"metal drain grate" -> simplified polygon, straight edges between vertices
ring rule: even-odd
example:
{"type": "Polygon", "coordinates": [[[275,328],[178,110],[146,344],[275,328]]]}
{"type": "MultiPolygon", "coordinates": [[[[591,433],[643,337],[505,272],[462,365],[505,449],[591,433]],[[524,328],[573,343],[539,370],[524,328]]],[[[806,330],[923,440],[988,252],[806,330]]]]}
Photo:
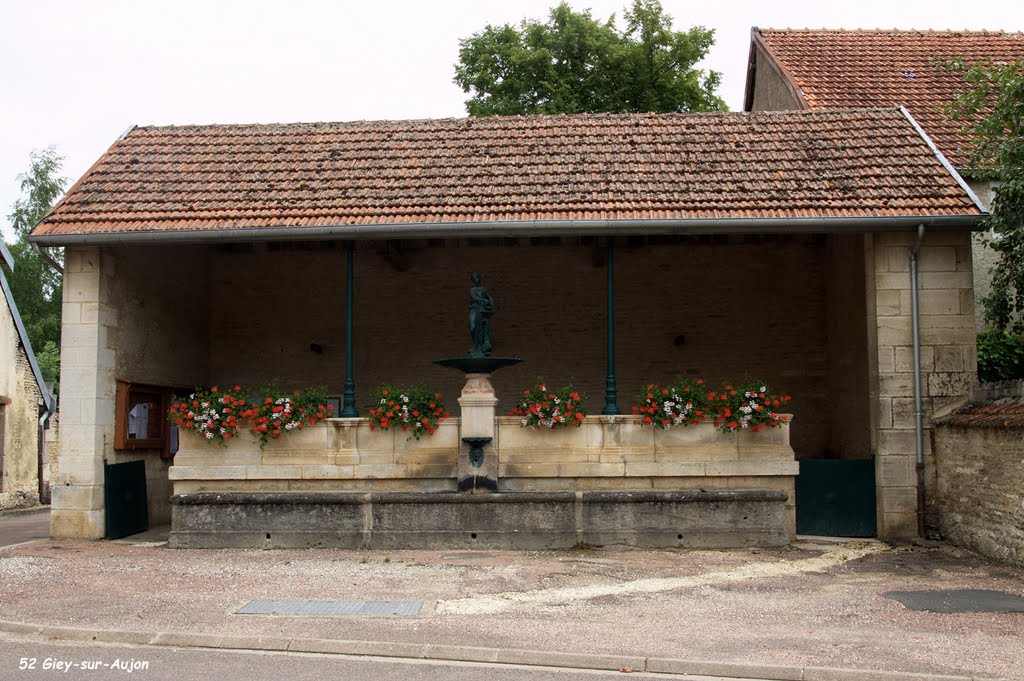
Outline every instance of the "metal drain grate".
{"type": "Polygon", "coordinates": [[[337,617],[342,616],[419,616],[425,601],[347,601],[325,600],[265,600],[259,599],[251,601],[238,610],[237,614],[337,617]]]}

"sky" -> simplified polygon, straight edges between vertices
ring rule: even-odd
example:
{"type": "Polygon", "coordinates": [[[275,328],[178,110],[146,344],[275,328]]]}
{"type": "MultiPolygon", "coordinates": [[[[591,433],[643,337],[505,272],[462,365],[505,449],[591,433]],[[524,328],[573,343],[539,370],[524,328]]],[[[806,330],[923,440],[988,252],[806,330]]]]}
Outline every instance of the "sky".
{"type": "MultiPolygon", "coordinates": [[[[0,0],[0,223],[10,239],[7,216],[20,193],[17,175],[29,169],[30,152],[53,145],[64,158],[63,175],[75,182],[121,134],[134,125],[301,122],[464,117],[465,94],[452,81],[460,41],[490,24],[517,23],[525,19],[544,20],[555,0],[221,0],[0,0]]],[[[716,43],[701,67],[723,73],[720,94],[732,110],[741,110],[751,28],[850,28],[957,29],[1024,31],[1024,1],[988,0],[976,4],[962,0],[688,0],[661,0],[678,31],[697,24],[715,30],[716,43]]],[[[621,17],[629,0],[569,0],[575,10],[590,9],[594,18],[621,17]]]]}

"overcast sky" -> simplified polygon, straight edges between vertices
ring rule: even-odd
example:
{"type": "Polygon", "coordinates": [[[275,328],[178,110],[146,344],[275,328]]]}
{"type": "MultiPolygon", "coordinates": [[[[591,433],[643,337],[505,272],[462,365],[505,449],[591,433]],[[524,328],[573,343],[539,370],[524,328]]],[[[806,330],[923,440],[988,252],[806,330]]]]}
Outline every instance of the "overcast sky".
{"type": "MultiPolygon", "coordinates": [[[[131,125],[325,121],[463,117],[465,94],[451,82],[460,40],[488,25],[545,17],[556,0],[243,0],[0,0],[0,214],[3,224],[19,191],[16,176],[28,168],[30,151],[54,145],[65,158],[64,175],[74,182],[131,125]]],[[[886,28],[1024,30],[1024,3],[1020,0],[775,0],[661,0],[679,30],[696,24],[715,29],[716,43],[703,67],[723,72],[721,94],[732,110],[741,110],[750,28],[886,28]]],[[[590,9],[596,18],[620,16],[628,0],[569,0],[575,10],[590,9]]]]}

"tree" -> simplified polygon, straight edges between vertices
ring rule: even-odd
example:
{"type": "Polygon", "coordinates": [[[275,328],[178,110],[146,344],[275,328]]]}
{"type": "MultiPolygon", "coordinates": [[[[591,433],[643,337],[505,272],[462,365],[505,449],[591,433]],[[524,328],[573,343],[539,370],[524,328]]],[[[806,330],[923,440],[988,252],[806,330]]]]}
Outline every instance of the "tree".
{"type": "Polygon", "coordinates": [[[1024,201],[1024,60],[1001,64],[982,62],[970,66],[960,58],[947,65],[951,70],[961,72],[970,88],[956,98],[949,111],[954,119],[966,123],[966,131],[976,140],[972,156],[972,175],[995,182],[990,214],[983,223],[992,235],[986,242],[1000,257],[992,272],[992,291],[984,301],[986,321],[1000,330],[1024,333],[1024,201]]]}
{"type": "Polygon", "coordinates": [[[698,26],[684,32],[672,31],[672,18],[665,14],[658,0],[636,0],[625,12],[625,29],[617,29],[614,15],[602,23],[592,18],[589,11],[575,12],[564,2],[551,10],[547,24],[528,19],[519,25],[491,26],[460,41],[460,52],[454,82],[471,95],[465,105],[470,116],[532,114],[536,113],[725,111],[725,102],[714,93],[720,82],[720,73],[693,68],[714,44],[714,31],[698,26]]]}
{"type": "Polygon", "coordinates": [[[27,239],[28,234],[61,195],[68,179],[59,176],[63,159],[53,147],[30,153],[31,166],[27,172],[18,175],[22,197],[16,200],[8,217],[16,239],[8,245],[14,261],[14,271],[10,273],[9,280],[14,298],[45,381],[55,385],[59,377],[59,356],[61,325],[62,276],[48,265],[31,247],[27,239]]]}

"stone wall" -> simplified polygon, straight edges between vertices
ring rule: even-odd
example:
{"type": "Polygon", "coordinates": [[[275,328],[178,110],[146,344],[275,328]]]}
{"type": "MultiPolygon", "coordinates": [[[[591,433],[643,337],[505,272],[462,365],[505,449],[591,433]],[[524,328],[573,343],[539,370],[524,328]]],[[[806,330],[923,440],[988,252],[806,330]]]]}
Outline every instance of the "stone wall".
{"type": "Polygon", "coordinates": [[[246,433],[220,446],[208,443],[193,433],[183,433],[182,446],[169,473],[174,485],[172,544],[176,546],[334,546],[439,547],[448,541],[494,548],[552,548],[591,544],[623,543],[650,546],[725,546],[786,544],[795,536],[794,476],[799,472],[789,442],[789,425],[760,432],[721,433],[711,424],[660,430],[635,424],[632,417],[589,416],[580,427],[556,430],[523,428],[516,417],[497,417],[493,447],[498,461],[497,494],[450,494],[457,489],[460,419],[445,420],[434,435],[408,441],[405,432],[372,430],[367,419],[332,419],[267,443],[263,449],[246,433]],[[514,510],[519,503],[546,510],[535,519],[539,525],[524,524],[514,510]],[[542,527],[553,522],[568,536],[550,537],[542,527]],[[320,514],[330,526],[308,521],[320,514]],[[372,531],[363,521],[372,517],[372,531]]]}
{"type": "Polygon", "coordinates": [[[0,291],[0,509],[15,508],[39,504],[38,483],[38,416],[40,393],[4,295],[0,291]]]}
{"type": "Polygon", "coordinates": [[[942,423],[935,427],[934,442],[937,462],[935,503],[938,529],[949,540],[1000,561],[1024,565],[1024,427],[958,425],[942,423]]]}
{"type": "Polygon", "coordinates": [[[203,248],[165,246],[120,248],[68,248],[65,253],[65,267],[62,341],[60,450],[52,494],[51,532],[54,537],[102,537],[105,532],[103,497],[104,463],[118,463],[142,458],[147,461],[147,489],[150,500],[150,522],[169,519],[169,484],[166,480],[167,464],[159,461],[157,451],[118,452],[113,447],[116,380],[183,386],[204,383],[208,375],[208,250],[203,248]]]}
{"type": "MultiPolygon", "coordinates": [[[[888,233],[871,236],[865,241],[865,261],[869,351],[877,358],[870,379],[872,449],[875,453],[879,535],[893,540],[917,535],[917,496],[914,417],[910,253],[916,233],[888,233]]],[[[972,280],[971,235],[966,232],[932,232],[926,234],[919,255],[919,279],[923,407],[926,429],[930,429],[929,415],[962,397],[976,378],[976,347],[972,280]]],[[[935,461],[927,433],[925,439],[925,476],[928,499],[935,487],[935,461]]],[[[934,515],[934,503],[927,511],[934,515]]]]}
{"type": "MultiPolygon", "coordinates": [[[[502,491],[535,492],[596,490],[755,489],[783,492],[790,533],[795,531],[794,477],[798,471],[790,444],[790,425],[761,432],[720,433],[710,424],[659,430],[634,424],[632,417],[591,416],[578,428],[552,430],[523,428],[516,417],[497,417],[494,446],[498,461],[498,489],[502,491]]],[[[446,419],[434,435],[411,441],[402,430],[371,430],[367,419],[333,419],[270,442],[261,450],[248,433],[230,441],[224,447],[208,444],[192,433],[182,433],[182,446],[169,473],[177,495],[202,492],[325,491],[454,491],[457,487],[456,458],[459,454],[460,419],[446,419]]]]}

